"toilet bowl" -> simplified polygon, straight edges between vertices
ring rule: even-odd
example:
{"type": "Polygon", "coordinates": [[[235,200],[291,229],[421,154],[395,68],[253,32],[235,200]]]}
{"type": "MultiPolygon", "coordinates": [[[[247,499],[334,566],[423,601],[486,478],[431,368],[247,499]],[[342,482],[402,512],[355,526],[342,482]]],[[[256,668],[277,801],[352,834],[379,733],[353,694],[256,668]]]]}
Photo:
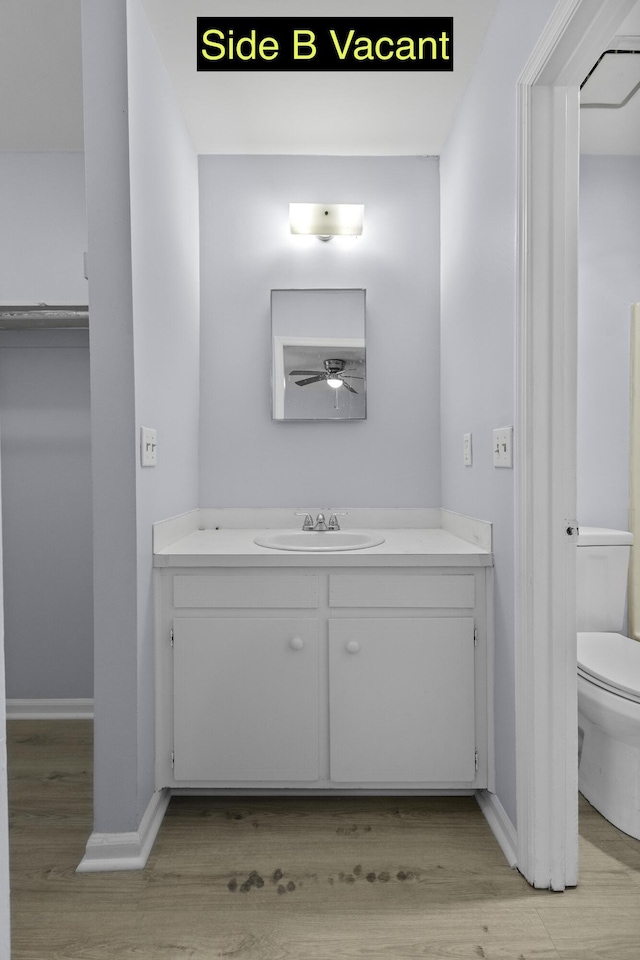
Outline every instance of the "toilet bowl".
{"type": "Polygon", "coordinates": [[[623,634],[625,610],[627,570],[632,538],[628,532],[597,528],[579,528],[577,563],[577,594],[578,724],[580,737],[579,762],[579,789],[589,802],[611,823],[636,839],[640,839],[640,643],[623,634]]]}
{"type": "Polygon", "coordinates": [[[620,634],[602,633],[578,633],[578,723],[581,739],[579,762],[579,789],[589,802],[608,820],[621,830],[640,840],[640,643],[620,634]]]}

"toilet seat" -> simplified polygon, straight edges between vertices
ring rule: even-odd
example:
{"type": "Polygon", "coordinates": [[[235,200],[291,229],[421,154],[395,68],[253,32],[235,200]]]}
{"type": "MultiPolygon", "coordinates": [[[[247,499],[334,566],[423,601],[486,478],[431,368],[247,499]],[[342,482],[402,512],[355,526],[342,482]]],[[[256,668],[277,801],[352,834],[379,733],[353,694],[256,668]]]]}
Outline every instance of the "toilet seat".
{"type": "Polygon", "coordinates": [[[640,703],[640,643],[621,634],[602,632],[580,632],[577,637],[578,674],[586,680],[607,691],[623,698],[640,703]]]}

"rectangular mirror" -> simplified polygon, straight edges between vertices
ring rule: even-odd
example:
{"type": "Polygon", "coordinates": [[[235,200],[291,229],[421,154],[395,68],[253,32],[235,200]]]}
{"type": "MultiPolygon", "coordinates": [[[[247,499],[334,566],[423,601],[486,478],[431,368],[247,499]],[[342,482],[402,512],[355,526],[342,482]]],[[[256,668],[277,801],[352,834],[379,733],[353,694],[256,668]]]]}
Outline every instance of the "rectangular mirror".
{"type": "Polygon", "coordinates": [[[272,357],[272,415],[274,420],[353,420],[366,418],[365,310],[365,289],[292,289],[271,291],[272,357]]]}

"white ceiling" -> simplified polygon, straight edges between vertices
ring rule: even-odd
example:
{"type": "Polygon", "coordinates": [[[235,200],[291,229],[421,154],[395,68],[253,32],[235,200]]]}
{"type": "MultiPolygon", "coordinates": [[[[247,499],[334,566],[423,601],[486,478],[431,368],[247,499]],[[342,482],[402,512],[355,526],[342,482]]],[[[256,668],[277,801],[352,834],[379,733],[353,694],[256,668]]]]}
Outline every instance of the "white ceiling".
{"type": "MultiPolygon", "coordinates": [[[[143,4],[174,86],[197,153],[282,153],[364,155],[432,155],[440,152],[498,0],[294,0],[180,0],[143,0],[143,4]],[[396,73],[359,75],[354,73],[199,74],[195,67],[196,16],[264,16],[267,8],[270,16],[437,16],[454,16],[455,69],[453,73],[409,74],[396,73]]],[[[82,129],[80,33],[80,0],[0,0],[0,89],[10,94],[0,99],[0,150],[82,150],[82,129]]]]}
{"type": "MultiPolygon", "coordinates": [[[[345,16],[345,6],[352,16],[454,16],[455,29],[455,69],[453,73],[391,74],[322,73],[226,74],[197,73],[195,66],[196,16],[264,16],[265,0],[142,0],[198,153],[282,153],[354,155],[439,155],[498,0],[335,0],[271,0],[268,6],[270,16],[345,16]]],[[[80,0],[0,0],[0,150],[83,150],[80,30],[80,0]]],[[[582,110],[583,152],[640,154],[640,98],[639,94],[622,110],[582,110]]],[[[617,34],[640,36],[640,2],[617,34]]]]}
{"type": "Polygon", "coordinates": [[[268,5],[269,15],[292,16],[299,20],[306,16],[341,17],[347,13],[354,16],[454,16],[455,70],[451,73],[342,73],[198,74],[194,68],[195,27],[197,15],[254,16],[265,15],[265,0],[169,0],[143,0],[198,153],[249,153],[387,155],[436,155],[440,153],[498,0],[347,0],[271,0],[268,5]]]}

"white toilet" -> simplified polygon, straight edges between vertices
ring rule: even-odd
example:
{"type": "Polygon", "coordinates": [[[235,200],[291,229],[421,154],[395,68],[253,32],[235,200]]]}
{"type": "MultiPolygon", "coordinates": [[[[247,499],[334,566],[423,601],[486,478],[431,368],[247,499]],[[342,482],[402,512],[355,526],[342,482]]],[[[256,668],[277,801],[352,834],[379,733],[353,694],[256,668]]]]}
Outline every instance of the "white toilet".
{"type": "Polygon", "coordinates": [[[640,839],[640,643],[620,633],[624,625],[629,555],[633,538],[631,533],[601,528],[580,527],[577,546],[577,590],[578,722],[581,741],[579,768],[579,789],[586,798],[607,820],[632,837],[640,839]]]}

